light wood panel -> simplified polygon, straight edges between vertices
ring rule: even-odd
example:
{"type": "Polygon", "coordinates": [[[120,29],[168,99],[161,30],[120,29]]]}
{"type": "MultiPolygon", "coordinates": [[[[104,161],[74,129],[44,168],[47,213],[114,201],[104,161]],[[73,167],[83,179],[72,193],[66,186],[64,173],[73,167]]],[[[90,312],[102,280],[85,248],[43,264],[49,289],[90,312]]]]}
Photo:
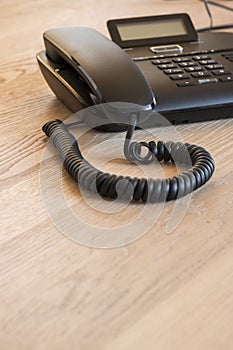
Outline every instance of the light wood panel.
{"type": "MultiPolygon", "coordinates": [[[[40,128],[47,120],[55,118],[66,119],[71,113],[54,96],[45,83],[39,71],[34,55],[42,49],[42,32],[48,28],[72,25],[86,25],[97,29],[106,34],[105,21],[110,18],[177,12],[189,12],[197,27],[207,26],[208,18],[200,1],[111,1],[103,0],[71,1],[67,2],[56,0],[30,2],[25,0],[2,0],[0,6],[1,42],[0,84],[1,94],[1,148],[0,157],[1,161],[0,188],[1,193],[0,282],[1,312],[0,348],[9,350],[46,349],[56,350],[77,349],[148,349],[167,350],[174,349],[207,350],[232,349],[233,298],[232,191],[233,121],[229,120],[180,126],[176,128],[183,140],[205,146],[212,154],[216,161],[216,171],[210,182],[179,207],[174,207],[174,203],[168,203],[165,207],[133,205],[125,208],[120,204],[104,204],[97,198],[83,199],[74,182],[63,172],[62,179],[62,189],[68,206],[77,219],[76,225],[69,226],[70,232],[86,234],[100,227],[105,227],[112,233],[113,228],[124,226],[134,234],[137,227],[147,232],[133,244],[110,250],[87,248],[72,241],[60,232],[48,216],[51,212],[67,220],[61,203],[56,201],[46,208],[42,199],[52,189],[59,190],[59,176],[54,178],[54,172],[59,162],[53,157],[43,182],[42,176],[47,163],[43,161],[46,138],[40,128]],[[142,216],[142,228],[132,222],[142,216]],[[175,220],[173,210],[178,210],[180,222],[175,220]],[[89,224],[83,228],[82,222],[89,224]]],[[[84,135],[81,127],[77,132],[83,134],[80,140],[81,148],[92,161],[103,168],[119,173],[157,175],[163,170],[166,176],[176,171],[170,167],[150,167],[137,169],[122,159],[122,138],[92,131],[84,135]],[[115,145],[114,162],[109,153],[109,145],[115,145]],[[98,147],[105,147],[106,152],[103,157],[98,151],[98,147]],[[92,156],[93,148],[97,152],[92,156]]],[[[224,10],[212,8],[216,24],[232,22],[232,15],[224,10]]],[[[153,129],[155,137],[168,138],[168,131],[153,129]]],[[[150,139],[149,135],[137,132],[137,139],[150,139]]],[[[220,3],[231,5],[229,0],[220,3]]]]}

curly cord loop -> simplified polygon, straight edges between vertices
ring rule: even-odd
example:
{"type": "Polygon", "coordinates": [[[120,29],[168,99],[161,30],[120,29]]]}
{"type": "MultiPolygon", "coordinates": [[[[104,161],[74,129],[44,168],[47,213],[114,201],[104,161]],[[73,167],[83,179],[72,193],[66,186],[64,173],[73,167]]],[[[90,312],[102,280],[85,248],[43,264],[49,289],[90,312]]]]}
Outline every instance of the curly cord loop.
{"type": "Polygon", "coordinates": [[[47,136],[51,138],[55,147],[64,166],[68,173],[77,181],[79,185],[92,192],[96,192],[104,197],[113,199],[117,198],[121,199],[155,203],[173,200],[182,197],[197,189],[203,185],[209,180],[213,173],[215,168],[214,161],[210,153],[203,148],[198,146],[185,143],[171,141],[167,142],[160,141],[156,143],[153,140],[148,143],[144,142],[131,142],[136,124],[136,122],[129,126],[124,146],[124,152],[127,159],[134,162],[137,161],[146,164],[150,163],[156,159],[160,162],[175,162],[182,163],[190,167],[180,175],[165,179],[158,179],[132,178],[128,176],[120,176],[103,172],[97,169],[84,159],[82,155],[77,142],[73,135],[69,132],[64,124],[59,120],[55,120],[44,124],[43,130],[47,136]],[[148,151],[145,156],[141,156],[142,147],[146,147],[148,151]]]}

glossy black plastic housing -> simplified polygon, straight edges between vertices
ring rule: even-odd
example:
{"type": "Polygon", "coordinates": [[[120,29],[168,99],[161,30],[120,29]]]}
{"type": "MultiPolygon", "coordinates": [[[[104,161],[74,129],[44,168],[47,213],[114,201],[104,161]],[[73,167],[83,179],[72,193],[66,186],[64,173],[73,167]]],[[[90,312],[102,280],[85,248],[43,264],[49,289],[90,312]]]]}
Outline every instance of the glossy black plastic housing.
{"type": "MultiPolygon", "coordinates": [[[[76,112],[86,106],[98,104],[105,101],[110,102],[132,102],[147,110],[153,109],[156,113],[151,113],[151,117],[140,126],[144,128],[160,126],[160,122],[157,117],[159,113],[172,123],[184,123],[205,121],[224,118],[233,117],[233,81],[232,77],[233,71],[233,33],[199,33],[199,42],[182,42],[183,54],[154,55],[148,46],[135,47],[125,52],[115,44],[94,30],[86,28],[62,28],[45,32],[46,52],[42,51],[37,56],[38,62],[45,79],[55,94],[71,111],[76,112]],[[213,72],[207,70],[218,79],[218,83],[196,84],[181,88],[177,86],[180,81],[175,81],[156,65],[152,63],[154,59],[174,63],[176,59],[188,59],[192,56],[203,56],[215,61],[223,67],[227,75],[216,75],[217,70],[213,72]],[[223,82],[222,78],[229,75],[230,80],[223,82]]],[[[106,131],[119,131],[127,128],[121,121],[112,123],[104,118],[100,120],[93,120],[91,127],[106,131]]],[[[191,77],[188,80],[199,80],[191,77]]],[[[182,68],[184,73],[186,74],[186,68],[182,68]]]]}

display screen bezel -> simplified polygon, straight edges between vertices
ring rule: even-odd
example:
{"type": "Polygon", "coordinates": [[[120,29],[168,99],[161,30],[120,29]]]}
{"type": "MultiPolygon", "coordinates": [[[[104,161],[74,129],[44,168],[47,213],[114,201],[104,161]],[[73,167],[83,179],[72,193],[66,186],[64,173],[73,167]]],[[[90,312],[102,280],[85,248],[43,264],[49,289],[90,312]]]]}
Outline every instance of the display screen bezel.
{"type": "Polygon", "coordinates": [[[166,15],[154,16],[141,17],[131,18],[127,18],[111,20],[107,21],[107,26],[110,34],[113,41],[121,47],[124,48],[153,45],[158,45],[178,43],[186,42],[197,41],[198,38],[197,33],[188,14],[182,13],[183,14],[177,14],[166,15]],[[139,39],[127,40],[122,40],[118,28],[119,24],[139,24],[149,22],[159,22],[169,23],[169,21],[173,22],[175,20],[181,20],[187,34],[182,35],[176,35],[155,37],[139,39]]]}

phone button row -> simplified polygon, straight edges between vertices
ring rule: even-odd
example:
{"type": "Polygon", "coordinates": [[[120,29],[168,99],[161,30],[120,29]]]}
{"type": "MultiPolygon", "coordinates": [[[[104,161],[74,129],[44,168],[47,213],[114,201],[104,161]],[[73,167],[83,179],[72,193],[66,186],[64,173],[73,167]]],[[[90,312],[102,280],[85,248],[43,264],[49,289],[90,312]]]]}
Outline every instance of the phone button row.
{"type": "Polygon", "coordinates": [[[180,87],[185,87],[199,85],[207,84],[211,83],[215,83],[219,80],[215,78],[210,78],[212,79],[200,79],[196,81],[192,80],[188,81],[184,81],[177,83],[177,86],[180,87]]]}
{"type": "Polygon", "coordinates": [[[215,83],[219,81],[223,83],[226,82],[233,82],[233,77],[231,76],[224,76],[217,79],[218,78],[204,79],[199,79],[198,81],[190,80],[186,81],[182,81],[178,83],[177,84],[178,87],[185,87],[197,85],[207,84],[211,83],[215,83]]]}

